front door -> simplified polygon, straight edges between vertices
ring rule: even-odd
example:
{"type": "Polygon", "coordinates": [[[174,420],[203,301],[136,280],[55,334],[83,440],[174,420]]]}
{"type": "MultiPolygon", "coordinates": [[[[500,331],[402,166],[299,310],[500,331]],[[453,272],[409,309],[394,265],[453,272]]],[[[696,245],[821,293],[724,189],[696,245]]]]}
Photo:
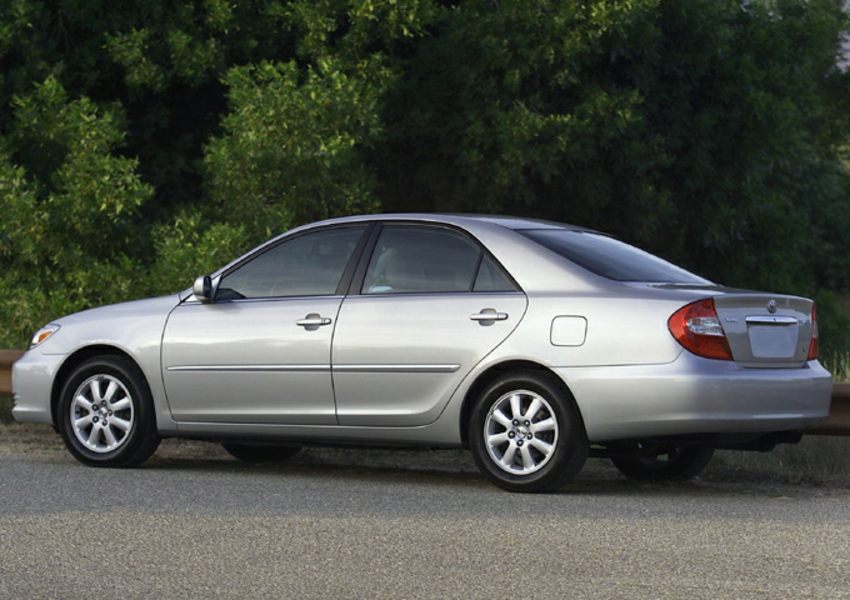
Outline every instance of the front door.
{"type": "Polygon", "coordinates": [[[332,365],[339,424],[354,426],[417,426],[432,422],[439,416],[455,389],[476,364],[498,345],[514,330],[525,312],[526,298],[491,256],[465,234],[445,227],[414,224],[391,224],[382,227],[360,288],[343,300],[335,333],[332,365]]]}
{"type": "Polygon", "coordinates": [[[337,289],[366,227],[360,225],[323,229],[286,238],[279,244],[262,251],[223,274],[213,302],[203,303],[191,298],[176,308],[169,317],[163,340],[163,375],[169,403],[174,420],[188,422],[276,423],[285,424],[336,424],[335,409],[330,369],[331,341],[342,297],[337,289]]]}

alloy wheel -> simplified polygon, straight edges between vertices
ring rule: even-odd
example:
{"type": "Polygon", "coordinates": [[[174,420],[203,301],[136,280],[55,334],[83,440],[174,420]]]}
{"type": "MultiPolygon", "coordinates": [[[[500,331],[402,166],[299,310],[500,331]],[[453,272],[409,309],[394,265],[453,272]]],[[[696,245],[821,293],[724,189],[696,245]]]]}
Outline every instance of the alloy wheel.
{"type": "Polygon", "coordinates": [[[129,439],[134,423],[134,408],[132,398],[126,386],[115,376],[107,374],[96,374],[83,381],[78,387],[70,403],[70,423],[76,439],[88,450],[101,454],[111,452],[119,448],[129,439]]]}
{"type": "Polygon", "coordinates": [[[528,475],[541,469],[552,457],[558,441],[559,433],[557,419],[550,403],[538,393],[524,389],[511,391],[500,396],[493,404],[485,419],[483,432],[486,449],[490,457],[499,468],[514,475],[528,475]]]}

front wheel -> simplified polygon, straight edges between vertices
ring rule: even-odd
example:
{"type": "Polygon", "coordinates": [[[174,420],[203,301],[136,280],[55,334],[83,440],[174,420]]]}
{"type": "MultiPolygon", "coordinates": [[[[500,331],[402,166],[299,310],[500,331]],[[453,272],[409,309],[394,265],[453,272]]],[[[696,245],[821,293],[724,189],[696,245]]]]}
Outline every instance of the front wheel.
{"type": "Polygon", "coordinates": [[[667,481],[676,480],[681,481],[694,478],[704,471],[711,459],[715,450],[711,448],[697,447],[663,446],[648,455],[636,457],[613,458],[612,462],[620,472],[632,479],[643,481],[667,481]]]}
{"type": "Polygon", "coordinates": [[[58,427],[68,450],[81,462],[91,466],[118,467],[131,467],[142,463],[156,450],[160,441],[156,425],[153,402],[145,379],[138,367],[127,358],[109,355],[88,359],[75,369],[62,388],[57,413],[58,427]]]}
{"type": "Polygon", "coordinates": [[[521,371],[501,375],[486,388],[473,408],[469,425],[468,438],[475,461],[480,471],[491,481],[503,489],[516,492],[544,492],[557,490],[570,481],[579,472],[587,458],[589,446],[580,416],[572,399],[550,375],[534,371],[521,371]]]}

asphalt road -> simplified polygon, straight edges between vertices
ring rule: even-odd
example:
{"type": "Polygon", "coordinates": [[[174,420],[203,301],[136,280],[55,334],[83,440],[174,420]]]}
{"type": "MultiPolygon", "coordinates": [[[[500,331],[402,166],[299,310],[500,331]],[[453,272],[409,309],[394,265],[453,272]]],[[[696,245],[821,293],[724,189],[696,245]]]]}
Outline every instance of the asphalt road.
{"type": "Polygon", "coordinates": [[[73,462],[51,436],[0,426],[0,597],[113,598],[157,597],[468,598],[619,598],[745,598],[850,597],[850,485],[812,486],[777,483],[715,467],[702,482],[673,485],[639,485],[626,481],[602,461],[590,461],[578,481],[558,495],[532,496],[503,493],[480,478],[464,452],[389,452],[356,450],[308,450],[288,464],[253,466],[237,463],[212,444],[167,442],[144,468],[129,471],[89,469],[73,462]]]}

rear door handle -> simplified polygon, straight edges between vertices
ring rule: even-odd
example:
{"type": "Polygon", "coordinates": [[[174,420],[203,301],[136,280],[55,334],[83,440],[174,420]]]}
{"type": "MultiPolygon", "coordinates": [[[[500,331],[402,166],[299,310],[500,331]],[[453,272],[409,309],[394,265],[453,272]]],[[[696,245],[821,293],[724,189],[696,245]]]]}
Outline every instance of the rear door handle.
{"type": "Polygon", "coordinates": [[[310,313],[303,318],[296,321],[296,325],[303,327],[308,330],[314,330],[321,326],[329,325],[332,322],[330,318],[326,318],[317,313],[310,313]]]}
{"type": "Polygon", "coordinates": [[[490,308],[485,308],[476,314],[470,315],[470,320],[477,321],[482,324],[486,324],[488,322],[500,321],[507,320],[509,315],[503,312],[498,312],[494,309],[490,308]]]}

